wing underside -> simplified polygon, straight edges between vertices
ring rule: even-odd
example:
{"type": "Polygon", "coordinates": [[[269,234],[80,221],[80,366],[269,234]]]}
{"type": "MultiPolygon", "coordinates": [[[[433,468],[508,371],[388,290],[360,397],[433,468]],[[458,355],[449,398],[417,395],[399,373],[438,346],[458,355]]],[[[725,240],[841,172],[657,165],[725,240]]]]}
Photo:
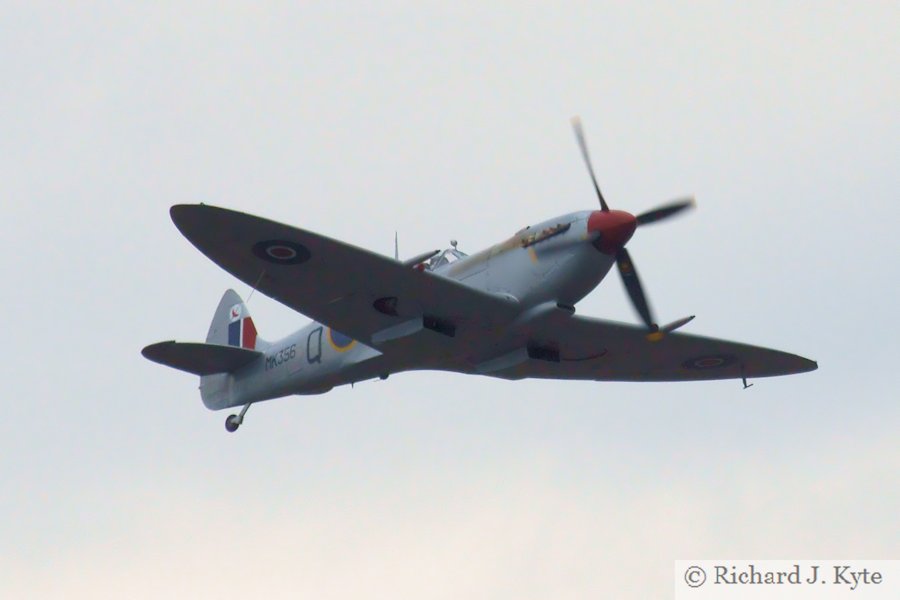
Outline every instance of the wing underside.
{"type": "Polygon", "coordinates": [[[513,320],[519,310],[506,299],[468,287],[454,280],[429,272],[421,272],[393,259],[311,232],[235,211],[204,205],[178,205],[171,208],[172,218],[179,230],[203,253],[221,267],[254,288],[291,308],[356,340],[382,349],[397,332],[418,322],[436,335],[410,336],[392,344],[392,349],[412,358],[423,358],[422,353],[445,354],[448,338],[455,337],[454,343],[468,343],[466,336],[474,332],[495,330],[498,325],[513,320]]]}
{"type": "Polygon", "coordinates": [[[529,358],[489,375],[511,379],[531,377],[540,378],[597,380],[604,381],[688,381],[751,378],[785,375],[816,370],[816,362],[786,352],[735,342],[681,333],[673,333],[656,342],[648,341],[644,328],[609,321],[572,316],[566,323],[543,329],[537,327],[529,336],[529,358]]]}

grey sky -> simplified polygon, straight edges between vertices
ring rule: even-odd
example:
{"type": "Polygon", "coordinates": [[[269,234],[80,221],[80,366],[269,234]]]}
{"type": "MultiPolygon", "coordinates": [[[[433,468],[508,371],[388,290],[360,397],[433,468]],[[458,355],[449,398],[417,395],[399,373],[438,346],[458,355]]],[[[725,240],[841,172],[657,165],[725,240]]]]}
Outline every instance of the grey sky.
{"type": "MultiPolygon", "coordinates": [[[[900,558],[900,451],[895,373],[898,359],[898,156],[900,88],[895,3],[602,3],[530,6],[508,3],[310,5],[183,3],[12,3],[0,9],[0,195],[7,346],[2,363],[4,419],[0,420],[0,597],[273,597],[474,598],[663,597],[671,593],[673,560],[693,557],[900,558]],[[509,382],[439,373],[405,374],[311,398],[290,398],[253,407],[238,435],[225,434],[222,415],[202,408],[194,379],[143,360],[139,348],[155,340],[202,340],[221,292],[231,286],[246,298],[250,291],[190,247],[167,218],[170,204],[203,201],[274,218],[390,254],[396,229],[406,257],[457,239],[467,252],[487,246],[526,224],[596,204],[567,120],[582,115],[601,185],[610,204],[636,213],[678,196],[695,193],[700,207],[689,216],[641,232],[628,244],[661,321],[697,313],[691,331],[788,350],[820,361],[813,374],[767,380],[744,392],[736,382],[672,385],[509,382]]],[[[580,313],[635,321],[619,282],[613,276],[577,307],[580,313]]],[[[307,321],[262,295],[248,303],[262,336],[279,337],[307,321]]]]}

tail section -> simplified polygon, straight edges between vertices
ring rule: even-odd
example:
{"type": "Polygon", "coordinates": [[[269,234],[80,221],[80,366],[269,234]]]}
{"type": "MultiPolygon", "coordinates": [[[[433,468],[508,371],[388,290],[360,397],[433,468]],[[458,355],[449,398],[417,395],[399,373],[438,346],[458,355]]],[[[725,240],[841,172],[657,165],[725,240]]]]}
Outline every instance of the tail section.
{"type": "MultiPolygon", "coordinates": [[[[214,314],[205,343],[231,347],[245,351],[264,350],[268,344],[258,337],[257,331],[246,305],[238,294],[229,288],[223,295],[214,314]]],[[[213,411],[241,404],[242,400],[236,394],[233,383],[233,377],[228,374],[219,373],[201,376],[200,383],[201,398],[205,406],[213,411]]]]}
{"type": "Polygon", "coordinates": [[[152,344],[142,349],[142,354],[149,360],[200,376],[200,388],[202,401],[207,408],[216,410],[246,403],[246,391],[241,383],[245,377],[239,372],[261,358],[269,344],[258,337],[257,332],[246,306],[237,293],[229,289],[223,295],[213,317],[205,343],[182,343],[171,341],[152,344]]]}
{"type": "Polygon", "coordinates": [[[259,339],[256,328],[245,304],[237,293],[230,289],[223,295],[216,310],[205,341],[209,344],[227,345],[250,350],[256,350],[258,346],[265,346],[265,342],[259,339]]]}

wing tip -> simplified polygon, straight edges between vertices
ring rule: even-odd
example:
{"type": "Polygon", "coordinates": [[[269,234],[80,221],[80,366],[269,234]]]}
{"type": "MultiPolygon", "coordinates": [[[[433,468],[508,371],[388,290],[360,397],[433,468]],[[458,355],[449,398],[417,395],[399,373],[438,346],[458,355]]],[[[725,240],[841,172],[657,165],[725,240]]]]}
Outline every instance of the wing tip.
{"type": "Polygon", "coordinates": [[[169,210],[170,217],[175,224],[180,227],[180,223],[183,223],[187,219],[203,210],[211,208],[216,208],[200,203],[198,204],[176,204],[171,206],[169,210]]]}
{"type": "Polygon", "coordinates": [[[775,375],[791,375],[811,372],[817,370],[819,366],[817,361],[795,354],[785,352],[781,352],[782,356],[781,369],[775,369],[775,371],[780,371],[780,373],[772,373],[775,375]]]}
{"type": "Polygon", "coordinates": [[[170,218],[180,233],[197,246],[195,238],[210,227],[210,221],[215,215],[236,212],[231,210],[202,203],[196,204],[176,204],[171,206],[169,210],[170,218]]]}
{"type": "Polygon", "coordinates": [[[198,205],[192,204],[177,204],[170,207],[169,212],[170,218],[178,230],[184,235],[185,227],[191,215],[194,214],[198,205]]]}
{"type": "Polygon", "coordinates": [[[798,355],[791,355],[792,360],[784,371],[783,375],[791,375],[805,373],[814,371],[819,368],[818,362],[798,355]]]}

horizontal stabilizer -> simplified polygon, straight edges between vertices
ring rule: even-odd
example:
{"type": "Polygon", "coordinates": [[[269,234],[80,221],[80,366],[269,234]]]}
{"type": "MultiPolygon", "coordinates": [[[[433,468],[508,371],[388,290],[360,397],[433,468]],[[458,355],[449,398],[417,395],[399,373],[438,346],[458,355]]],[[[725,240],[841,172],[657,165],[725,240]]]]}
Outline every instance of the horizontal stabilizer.
{"type": "Polygon", "coordinates": [[[232,372],[248,364],[259,357],[264,353],[237,347],[214,344],[196,343],[181,343],[173,341],[166,341],[149,345],[142,350],[142,355],[149,360],[174,368],[201,376],[232,372]]]}

